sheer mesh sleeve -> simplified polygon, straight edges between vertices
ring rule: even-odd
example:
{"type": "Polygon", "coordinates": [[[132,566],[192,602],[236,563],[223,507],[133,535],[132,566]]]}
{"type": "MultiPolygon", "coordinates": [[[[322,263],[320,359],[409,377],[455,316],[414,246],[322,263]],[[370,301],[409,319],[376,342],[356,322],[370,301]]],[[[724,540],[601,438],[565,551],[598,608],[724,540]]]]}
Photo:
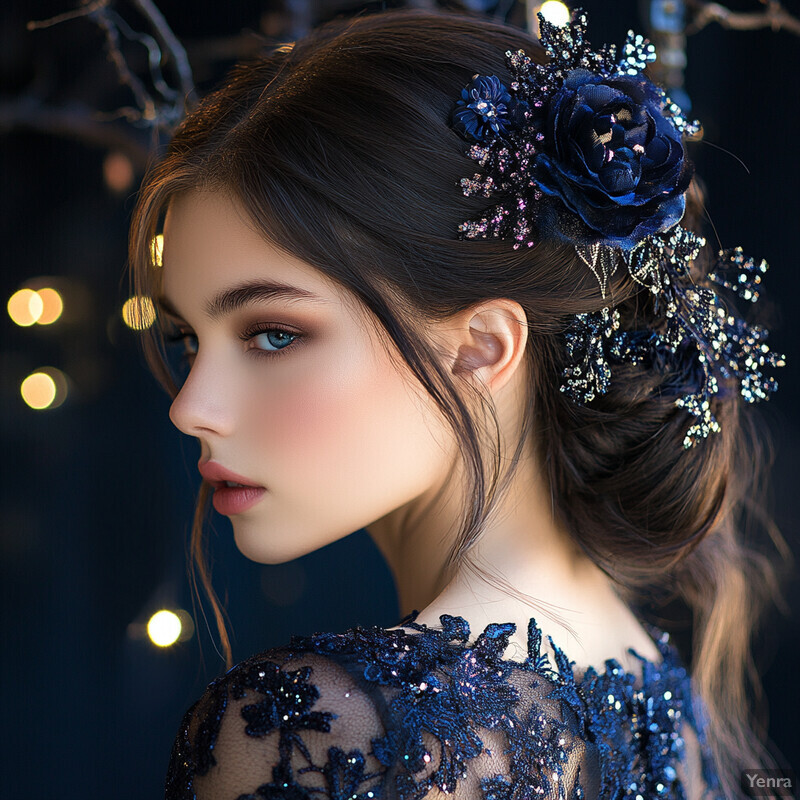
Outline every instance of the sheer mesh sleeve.
{"type": "Polygon", "coordinates": [[[373,700],[353,679],[348,670],[329,658],[311,653],[288,657],[285,652],[275,651],[240,664],[209,686],[202,698],[186,713],[173,749],[167,780],[166,800],[227,800],[248,800],[258,798],[321,798],[378,797],[369,790],[379,784],[386,769],[370,752],[370,741],[385,734],[373,700]]]}
{"type": "Polygon", "coordinates": [[[594,800],[623,797],[669,800],[711,800],[717,787],[700,728],[696,732],[690,680],[666,640],[658,644],[665,658],[657,665],[642,658],[642,676],[627,672],[612,658],[600,674],[591,667],[577,680],[569,660],[553,643],[554,667],[542,649],[541,633],[531,619],[527,658],[522,662],[502,659],[513,624],[492,624],[469,645],[469,628],[462,618],[442,615],[443,630],[423,628],[417,633],[376,627],[293,639],[289,646],[253,656],[213,682],[184,717],[172,753],[167,780],[166,800],[445,800],[514,800],[522,797],[540,800],[594,800]]]}
{"type": "MultiPolygon", "coordinates": [[[[397,712],[403,703],[403,691],[363,680],[364,666],[312,653],[287,658],[278,652],[242,663],[212,684],[185,716],[174,747],[169,770],[167,799],[232,800],[323,798],[338,800],[385,798],[501,798],[510,787],[509,775],[524,776],[536,787],[542,800],[583,797],[588,778],[589,797],[597,796],[598,751],[576,736],[577,720],[564,715],[558,704],[544,698],[547,682],[522,681],[516,705],[496,717],[476,715],[466,695],[461,705],[454,701],[464,685],[456,687],[435,710],[444,714],[437,723],[431,696],[404,710],[406,727],[397,712]],[[526,747],[511,748],[506,729],[526,725],[526,747]]],[[[446,675],[438,673],[439,686],[445,686],[446,675]]],[[[511,699],[511,692],[496,696],[505,702],[511,699]]]]}

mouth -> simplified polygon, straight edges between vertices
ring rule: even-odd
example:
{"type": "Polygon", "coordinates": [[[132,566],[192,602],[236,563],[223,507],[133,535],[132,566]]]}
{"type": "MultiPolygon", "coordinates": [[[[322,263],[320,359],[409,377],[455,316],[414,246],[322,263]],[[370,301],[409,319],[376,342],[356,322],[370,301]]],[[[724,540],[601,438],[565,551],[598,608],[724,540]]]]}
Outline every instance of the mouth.
{"type": "Polygon", "coordinates": [[[228,516],[240,514],[252,507],[265,495],[267,488],[251,482],[242,475],[238,475],[215,461],[198,462],[197,467],[205,480],[214,489],[213,506],[221,514],[228,516]]]}
{"type": "Polygon", "coordinates": [[[231,488],[265,488],[258,486],[234,482],[235,481],[221,480],[217,480],[208,482],[216,489],[231,488]]]}
{"type": "Polygon", "coordinates": [[[218,484],[214,488],[212,502],[216,510],[221,514],[231,516],[243,513],[247,511],[258,503],[266,493],[266,488],[247,485],[231,481],[224,480],[211,482],[218,484]]]}
{"type": "Polygon", "coordinates": [[[247,482],[247,477],[233,472],[215,461],[209,460],[205,462],[202,461],[198,463],[199,470],[204,479],[215,489],[239,488],[250,489],[264,489],[265,487],[255,484],[251,484],[247,482]]]}

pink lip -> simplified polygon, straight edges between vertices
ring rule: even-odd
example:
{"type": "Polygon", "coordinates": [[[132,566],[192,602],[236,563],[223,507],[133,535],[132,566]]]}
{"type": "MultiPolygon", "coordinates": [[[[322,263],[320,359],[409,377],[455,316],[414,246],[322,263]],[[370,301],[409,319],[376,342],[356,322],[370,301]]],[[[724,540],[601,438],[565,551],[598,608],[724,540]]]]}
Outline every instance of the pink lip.
{"type": "Polygon", "coordinates": [[[225,515],[231,515],[244,512],[257,503],[266,491],[265,487],[255,485],[247,478],[224,468],[219,463],[212,461],[198,462],[198,468],[203,478],[213,486],[214,492],[212,502],[218,513],[225,515]],[[226,481],[244,484],[240,487],[227,487],[226,481]]]}

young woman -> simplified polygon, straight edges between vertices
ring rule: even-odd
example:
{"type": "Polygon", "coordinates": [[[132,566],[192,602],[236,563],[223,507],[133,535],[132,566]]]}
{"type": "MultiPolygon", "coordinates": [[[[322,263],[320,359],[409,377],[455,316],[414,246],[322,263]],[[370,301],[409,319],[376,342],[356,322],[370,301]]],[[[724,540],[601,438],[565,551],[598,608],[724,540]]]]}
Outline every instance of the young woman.
{"type": "Polygon", "coordinates": [[[281,564],[366,527],[392,569],[404,618],[395,626],[318,634],[249,658],[212,683],[182,722],[168,771],[167,796],[171,798],[585,798],[738,797],[741,771],[772,764],[748,717],[749,636],[774,574],[767,559],[742,545],[734,526],[756,473],[758,443],[740,406],[774,388],[766,368],[780,364],[759,328],[746,325],[720,295],[725,285],[754,293],[764,268],[734,249],[712,265],[696,227],[700,197],[684,144],[696,129],[643,76],[651,48],[634,37],[617,57],[586,43],[582,16],[562,30],[543,25],[543,46],[522,31],[466,15],[397,10],[326,25],[304,39],[241,66],[184,121],[165,156],[144,181],[133,222],[130,257],[135,291],[158,300],[160,333],[185,341],[190,370],[176,383],[162,359],[162,339],[147,342],[152,365],[173,397],[170,419],[200,444],[201,489],[192,543],[202,574],[202,518],[210,495],[217,511],[230,517],[237,547],[255,562],[281,564]],[[686,669],[668,635],[643,619],[640,607],[679,598],[695,613],[692,670],[686,669]],[[163,224],[163,268],[152,264],[151,241],[163,224]]]}

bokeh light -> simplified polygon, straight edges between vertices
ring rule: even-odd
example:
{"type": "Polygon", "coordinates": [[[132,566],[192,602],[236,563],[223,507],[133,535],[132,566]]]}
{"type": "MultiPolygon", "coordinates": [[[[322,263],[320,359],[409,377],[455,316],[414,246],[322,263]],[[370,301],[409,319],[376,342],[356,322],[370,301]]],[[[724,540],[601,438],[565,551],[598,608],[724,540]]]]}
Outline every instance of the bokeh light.
{"type": "Polygon", "coordinates": [[[22,397],[26,404],[33,409],[40,410],[50,407],[56,397],[56,386],[51,376],[41,372],[35,372],[23,379],[20,389],[22,397]]]}
{"type": "Polygon", "coordinates": [[[60,293],[56,290],[50,287],[45,287],[38,290],[37,293],[42,302],[42,311],[37,321],[39,325],[47,325],[51,324],[60,318],[64,307],[63,300],[60,293]]]}
{"type": "Polygon", "coordinates": [[[121,194],[129,190],[133,185],[135,178],[134,168],[132,162],[125,154],[118,151],[115,151],[108,154],[105,158],[103,164],[103,173],[105,182],[109,189],[114,193],[121,194]]]}
{"type": "Polygon", "coordinates": [[[147,633],[152,643],[160,647],[168,647],[174,644],[180,639],[182,630],[182,624],[181,619],[177,614],[170,610],[162,609],[151,616],[147,624],[147,633]]]}
{"type": "Polygon", "coordinates": [[[163,234],[157,234],[151,242],[151,254],[153,265],[156,267],[163,267],[163,234]]]}
{"type": "Polygon", "coordinates": [[[30,326],[36,323],[41,316],[44,310],[44,304],[43,299],[35,290],[28,288],[23,288],[12,295],[9,299],[7,305],[7,310],[10,317],[15,324],[24,327],[30,326]]]}
{"type": "Polygon", "coordinates": [[[545,19],[552,24],[559,27],[568,24],[571,18],[571,14],[569,9],[566,4],[557,0],[548,0],[544,2],[539,10],[545,19]]]}
{"type": "Polygon", "coordinates": [[[180,607],[162,608],[146,621],[132,621],[127,627],[127,635],[131,640],[140,641],[146,641],[159,647],[168,647],[177,643],[188,641],[194,636],[195,630],[194,620],[188,612],[180,607]]]}
{"type": "Polygon", "coordinates": [[[181,623],[181,632],[179,637],[179,641],[182,642],[190,640],[194,634],[195,630],[194,620],[186,610],[182,609],[175,609],[175,613],[178,617],[181,623]]]}
{"type": "Polygon", "coordinates": [[[144,330],[152,326],[156,318],[156,313],[154,305],[151,298],[146,296],[133,296],[124,303],[122,309],[122,316],[123,320],[128,327],[134,330],[144,330]]]}
{"type": "Polygon", "coordinates": [[[20,393],[25,403],[31,408],[37,410],[49,410],[59,407],[67,399],[69,382],[67,376],[60,370],[54,367],[45,366],[37,369],[27,376],[20,385],[20,393]]]}

